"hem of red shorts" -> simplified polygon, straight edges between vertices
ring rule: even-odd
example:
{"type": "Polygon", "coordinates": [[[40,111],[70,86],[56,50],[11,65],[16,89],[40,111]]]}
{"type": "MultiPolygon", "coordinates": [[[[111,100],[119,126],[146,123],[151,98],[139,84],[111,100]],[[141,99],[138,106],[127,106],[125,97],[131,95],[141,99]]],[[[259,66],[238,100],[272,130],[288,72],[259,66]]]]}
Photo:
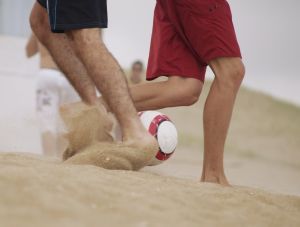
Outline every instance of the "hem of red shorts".
{"type": "Polygon", "coordinates": [[[209,65],[209,61],[210,62],[216,59],[221,58],[238,58],[242,59],[242,55],[240,54],[226,54],[222,55],[218,54],[216,54],[211,56],[205,60],[206,64],[209,65]]]}
{"type": "Polygon", "coordinates": [[[187,78],[191,78],[199,80],[203,82],[204,82],[205,78],[205,75],[204,77],[195,75],[190,75],[174,72],[168,72],[170,73],[163,72],[159,72],[161,73],[156,73],[148,76],[148,74],[146,80],[149,81],[151,81],[161,77],[179,76],[182,77],[187,78]]]}

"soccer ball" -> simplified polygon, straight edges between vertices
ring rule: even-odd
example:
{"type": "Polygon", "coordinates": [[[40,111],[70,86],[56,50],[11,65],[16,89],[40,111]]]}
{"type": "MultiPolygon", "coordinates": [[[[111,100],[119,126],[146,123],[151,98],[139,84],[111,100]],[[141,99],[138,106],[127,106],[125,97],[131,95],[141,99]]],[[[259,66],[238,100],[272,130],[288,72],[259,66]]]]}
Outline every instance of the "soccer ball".
{"type": "Polygon", "coordinates": [[[144,126],[149,132],[152,135],[156,138],[158,142],[159,148],[158,152],[149,165],[151,166],[160,164],[170,158],[174,152],[177,146],[178,140],[178,135],[177,130],[175,126],[168,116],[156,111],[146,111],[141,113],[140,111],[139,116],[144,126]]]}

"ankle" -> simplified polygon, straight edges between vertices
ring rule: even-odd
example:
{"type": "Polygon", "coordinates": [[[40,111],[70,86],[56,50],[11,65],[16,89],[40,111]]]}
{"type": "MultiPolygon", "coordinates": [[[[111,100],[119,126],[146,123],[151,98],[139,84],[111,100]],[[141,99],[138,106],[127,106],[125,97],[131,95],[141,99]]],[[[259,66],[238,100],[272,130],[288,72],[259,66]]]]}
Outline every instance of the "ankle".
{"type": "Polygon", "coordinates": [[[142,124],[138,118],[136,121],[133,120],[129,122],[126,122],[126,125],[120,125],[123,130],[123,139],[126,140],[139,140],[139,139],[143,140],[144,137],[148,137],[148,135],[150,135],[142,124]]]}
{"type": "Polygon", "coordinates": [[[214,170],[208,169],[210,170],[205,169],[202,174],[201,179],[202,182],[213,183],[220,184],[225,186],[229,186],[228,180],[227,179],[223,170],[214,170]]]}

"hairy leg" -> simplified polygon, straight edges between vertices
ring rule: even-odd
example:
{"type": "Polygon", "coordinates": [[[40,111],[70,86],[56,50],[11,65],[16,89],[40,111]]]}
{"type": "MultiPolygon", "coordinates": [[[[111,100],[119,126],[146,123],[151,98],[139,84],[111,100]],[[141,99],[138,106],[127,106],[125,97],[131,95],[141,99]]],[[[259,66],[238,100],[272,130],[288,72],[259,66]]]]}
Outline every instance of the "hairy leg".
{"type": "Polygon", "coordinates": [[[205,105],[204,112],[204,161],[201,181],[207,182],[218,183],[224,185],[229,185],[224,173],[223,158],[225,142],[230,123],[235,100],[241,83],[245,74],[245,70],[241,59],[237,58],[219,58],[209,63],[215,75],[215,79],[212,85],[205,105]]]}
{"type": "Polygon", "coordinates": [[[96,91],[95,86],[90,78],[87,73],[86,69],[80,60],[76,56],[71,46],[70,42],[65,34],[55,34],[50,31],[49,20],[46,10],[39,4],[35,3],[30,17],[30,21],[32,29],[35,34],[38,38],[41,43],[46,46],[58,66],[65,75],[84,101],[89,104],[95,104],[97,101],[96,91]]]}
{"type": "Polygon", "coordinates": [[[121,126],[123,134],[123,144],[114,146],[116,148],[116,152],[127,147],[131,147],[136,150],[130,154],[127,161],[134,163],[135,157],[139,157],[139,165],[144,166],[151,160],[158,150],[158,144],[154,137],[149,134],[143,126],[139,118],[129,93],[125,77],[119,65],[107,49],[102,41],[100,29],[84,29],[71,31],[64,35],[54,34],[50,33],[49,22],[46,12],[40,5],[36,3],[33,9],[30,19],[31,25],[34,32],[38,38],[49,50],[58,65],[61,69],[68,77],[71,82],[80,94],[80,95],[87,103],[97,105],[98,101],[93,83],[94,83],[103,96],[112,111],[116,116],[121,126]]]}
{"type": "Polygon", "coordinates": [[[123,141],[132,145],[141,147],[146,151],[156,152],[157,148],[157,144],[155,140],[144,128],[138,116],[130,95],[124,73],[117,62],[108,50],[102,40],[100,29],[83,29],[81,30],[71,31],[67,33],[70,39],[73,40],[74,45],[77,55],[85,65],[87,70],[93,81],[102,94],[104,99],[118,120],[121,126],[123,134],[123,141]]]}

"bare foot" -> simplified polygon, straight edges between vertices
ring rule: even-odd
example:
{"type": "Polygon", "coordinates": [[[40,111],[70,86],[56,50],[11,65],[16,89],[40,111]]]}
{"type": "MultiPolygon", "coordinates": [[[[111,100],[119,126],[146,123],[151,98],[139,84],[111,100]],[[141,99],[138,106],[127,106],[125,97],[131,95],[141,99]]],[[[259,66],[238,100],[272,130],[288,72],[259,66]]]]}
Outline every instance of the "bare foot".
{"type": "Polygon", "coordinates": [[[123,140],[123,145],[131,147],[139,151],[140,154],[139,155],[143,160],[144,166],[148,165],[155,156],[156,155],[159,148],[157,140],[145,130],[145,132],[135,137],[132,137],[135,139],[129,139],[123,140]]]}
{"type": "Polygon", "coordinates": [[[222,185],[223,186],[231,186],[226,178],[225,174],[208,173],[206,171],[206,173],[202,175],[201,180],[201,182],[213,183],[222,185]]]}
{"type": "MultiPolygon", "coordinates": [[[[144,162],[149,163],[155,156],[159,148],[157,141],[144,127],[141,123],[140,125],[137,126],[136,130],[134,130],[128,135],[123,136],[122,143],[124,146],[128,146],[133,148],[139,150],[144,157],[144,162]]],[[[107,112],[111,112],[108,106],[102,97],[101,97],[99,98],[98,99],[98,105],[102,106],[106,108],[107,112]]]]}

